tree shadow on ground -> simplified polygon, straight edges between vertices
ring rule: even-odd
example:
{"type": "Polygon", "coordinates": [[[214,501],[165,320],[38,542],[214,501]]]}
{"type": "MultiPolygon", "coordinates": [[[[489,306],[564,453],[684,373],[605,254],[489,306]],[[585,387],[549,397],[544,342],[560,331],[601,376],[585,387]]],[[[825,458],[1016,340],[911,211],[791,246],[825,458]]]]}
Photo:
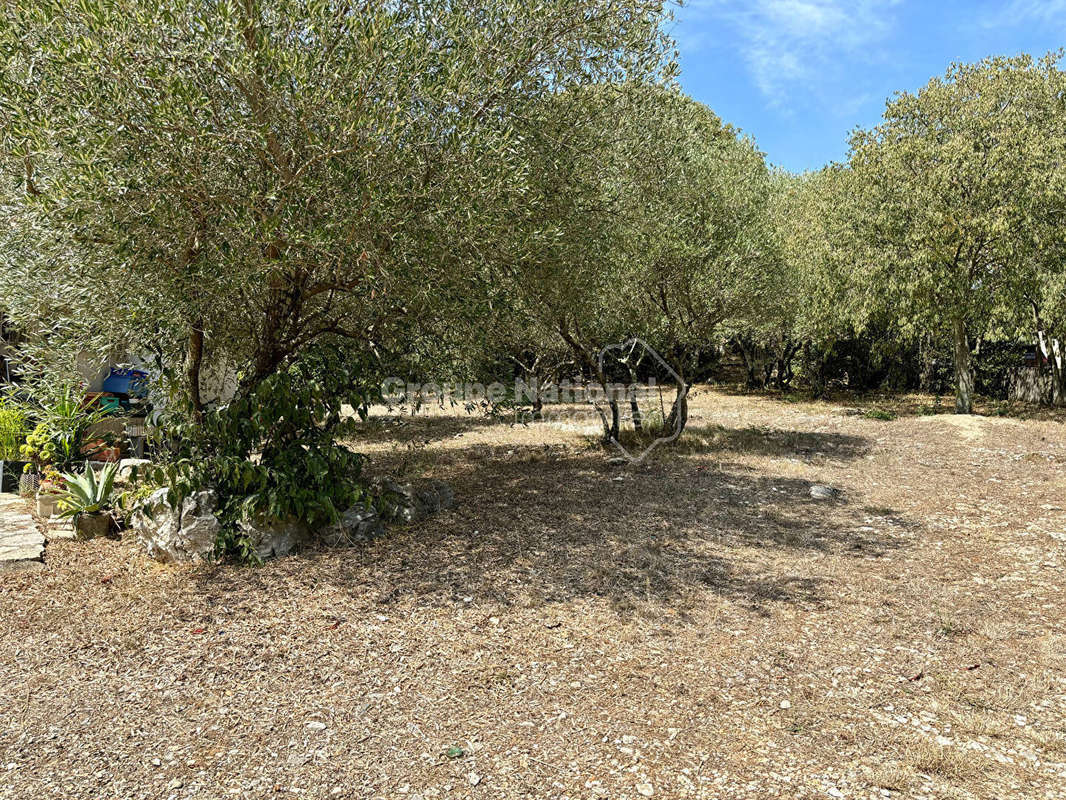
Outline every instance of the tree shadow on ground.
{"type": "Polygon", "coordinates": [[[464,416],[447,416],[443,415],[390,413],[378,415],[358,424],[358,443],[375,442],[417,442],[428,444],[463,435],[477,429],[499,427],[504,429],[517,424],[511,416],[494,416],[482,413],[474,413],[464,416]]]}
{"type": "Polygon", "coordinates": [[[812,432],[766,427],[729,428],[712,424],[687,428],[679,445],[679,450],[697,453],[730,452],[777,457],[805,457],[821,455],[844,460],[861,458],[869,452],[872,446],[872,441],[864,437],[830,432],[812,432]]]}
{"type": "MultiPolygon", "coordinates": [[[[384,606],[403,601],[450,605],[474,596],[503,604],[536,605],[603,597],[621,613],[671,608],[682,612],[710,592],[761,612],[778,602],[812,609],[822,601],[826,577],[812,574],[813,555],[832,554],[848,559],[875,559],[909,542],[914,530],[892,513],[873,513],[847,501],[828,503],[811,500],[809,481],[769,474],[742,465],[713,463],[701,458],[668,458],[648,468],[611,467],[600,452],[588,451],[545,457],[544,447],[514,445],[504,456],[497,448],[454,448],[436,460],[432,477],[448,480],[453,486],[460,506],[411,526],[391,528],[385,537],[367,545],[343,550],[306,552],[280,567],[264,567],[251,578],[221,567],[203,575],[206,592],[225,588],[231,581],[268,580],[276,568],[311,591],[324,581],[356,597],[371,596],[384,606]]],[[[727,436],[725,442],[767,448],[765,437],[727,436]]],[[[837,440],[839,450],[858,453],[864,445],[847,436],[837,440]]]]}

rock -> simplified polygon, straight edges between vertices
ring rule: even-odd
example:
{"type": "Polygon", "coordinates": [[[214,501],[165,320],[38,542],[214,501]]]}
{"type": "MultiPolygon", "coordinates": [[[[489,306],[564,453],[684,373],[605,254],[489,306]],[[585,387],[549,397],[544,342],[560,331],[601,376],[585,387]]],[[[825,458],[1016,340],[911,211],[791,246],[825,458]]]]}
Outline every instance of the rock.
{"type": "Polygon", "coordinates": [[[835,500],[839,498],[841,494],[840,490],[824,485],[816,484],[811,486],[809,491],[811,499],[820,500],[835,500]]]}
{"type": "Polygon", "coordinates": [[[408,524],[418,521],[441,511],[455,507],[456,503],[454,492],[447,483],[437,480],[427,480],[416,483],[400,484],[390,480],[382,483],[379,489],[386,509],[385,516],[387,521],[408,524]]]}
{"type": "Polygon", "coordinates": [[[636,786],[636,790],[641,796],[648,797],[654,796],[654,787],[649,783],[643,783],[636,786]]]}
{"type": "Polygon", "coordinates": [[[307,723],[306,727],[310,730],[315,731],[322,731],[326,729],[327,725],[320,721],[312,721],[307,723]]]}
{"type": "Polygon", "coordinates": [[[145,505],[145,510],[136,512],[131,519],[131,530],[153,559],[169,563],[186,562],[209,557],[213,552],[221,526],[214,513],[217,503],[217,495],[212,491],[202,491],[194,493],[184,499],[180,508],[176,509],[167,501],[167,489],[163,488],[152,493],[145,505]]]}
{"type": "Polygon", "coordinates": [[[258,517],[251,520],[241,520],[238,524],[239,529],[248,537],[259,558],[263,560],[273,557],[283,556],[308,543],[311,537],[309,528],[303,521],[295,518],[281,519],[273,519],[265,517],[258,517]]]}
{"type": "Polygon", "coordinates": [[[375,509],[356,506],[344,511],[339,521],[320,532],[319,537],[325,545],[332,547],[343,547],[369,541],[383,534],[384,528],[378,513],[375,509]]]}
{"type": "Polygon", "coordinates": [[[477,786],[481,781],[481,776],[476,773],[472,772],[468,776],[468,780],[471,786],[477,786]]]}

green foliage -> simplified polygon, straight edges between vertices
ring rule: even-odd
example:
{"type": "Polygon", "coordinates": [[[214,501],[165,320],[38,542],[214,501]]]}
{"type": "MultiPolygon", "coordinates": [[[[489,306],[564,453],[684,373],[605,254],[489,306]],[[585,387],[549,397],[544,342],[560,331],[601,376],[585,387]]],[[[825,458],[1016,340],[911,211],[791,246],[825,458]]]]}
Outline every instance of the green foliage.
{"type": "Polygon", "coordinates": [[[994,321],[1008,309],[1015,318],[1027,306],[1019,290],[1033,264],[1061,251],[1065,230],[1060,222],[1066,206],[1066,76],[1059,68],[1058,54],[1036,61],[1029,56],[989,59],[973,65],[954,65],[943,78],[934,79],[915,94],[902,93],[889,103],[882,124],[870,131],[859,131],[853,136],[851,162],[856,179],[856,251],[870,268],[869,282],[886,306],[915,331],[932,330],[953,337],[957,392],[956,410],[969,412],[975,383],[970,359],[975,343],[992,332],[994,321]]]}
{"type": "MultiPolygon", "coordinates": [[[[604,346],[638,336],[669,357],[687,382],[709,345],[743,320],[756,317],[772,292],[774,261],[765,211],[771,185],[764,159],[752,142],[721,121],[711,110],[673,89],[629,83],[619,90],[597,86],[562,94],[540,106],[526,145],[534,186],[524,202],[502,218],[505,298],[494,305],[495,327],[519,343],[515,360],[522,364],[563,365],[601,383],[609,378],[601,372],[597,357],[604,346]]],[[[611,434],[611,421],[604,418],[605,433],[611,434]]]]}
{"type": "Polygon", "coordinates": [[[356,416],[364,416],[375,391],[360,376],[357,365],[346,363],[334,349],[319,348],[260,382],[228,404],[204,412],[201,422],[191,421],[184,415],[175,415],[163,426],[166,438],[158,443],[163,459],[146,467],[136,478],[149,484],[169,488],[171,502],[176,504],[195,491],[212,488],[219,496],[217,513],[225,529],[219,543],[219,555],[233,554],[246,560],[253,551],[237,527],[241,520],[298,518],[313,528],[334,523],[342,512],[355,504],[370,501],[362,476],[363,458],[338,442],[350,429],[356,418],[342,406],[353,408],[356,416]]]}
{"type": "Polygon", "coordinates": [[[98,477],[90,462],[86,461],[83,472],[79,474],[63,474],[63,489],[59,493],[59,503],[62,510],[61,517],[76,520],[81,514],[93,514],[110,510],[118,465],[114,463],[105,464],[98,477]]]}
{"type": "Polygon", "coordinates": [[[894,421],[898,416],[893,412],[889,410],[880,408],[872,408],[865,411],[863,416],[868,419],[883,421],[894,421]]]}
{"type": "Polygon", "coordinates": [[[0,292],[7,314],[29,334],[23,353],[34,369],[72,373],[79,352],[105,355],[116,347],[157,356],[162,387],[174,398],[199,394],[198,364],[241,372],[247,387],[271,374],[313,343],[340,336],[363,354],[449,347],[458,360],[479,344],[493,290],[489,272],[500,265],[500,215],[524,205],[534,179],[524,145],[546,100],[586,86],[668,81],[674,70],[664,0],[458,0],[389,3],[367,0],[346,4],[309,0],[191,3],[180,0],[122,0],[76,3],[42,0],[4,4],[0,10],[0,160],[0,213],[15,224],[0,227],[0,292]]]}
{"type": "Polygon", "coordinates": [[[0,460],[7,461],[17,460],[20,455],[20,447],[27,433],[28,422],[24,411],[16,406],[6,403],[0,403],[0,460]]]}
{"type": "Polygon", "coordinates": [[[20,449],[22,456],[28,461],[27,468],[39,471],[46,465],[51,465],[58,470],[68,470],[84,457],[87,442],[94,426],[108,415],[101,409],[85,407],[79,393],[69,386],[55,400],[34,408],[31,413],[38,422],[20,449]]]}

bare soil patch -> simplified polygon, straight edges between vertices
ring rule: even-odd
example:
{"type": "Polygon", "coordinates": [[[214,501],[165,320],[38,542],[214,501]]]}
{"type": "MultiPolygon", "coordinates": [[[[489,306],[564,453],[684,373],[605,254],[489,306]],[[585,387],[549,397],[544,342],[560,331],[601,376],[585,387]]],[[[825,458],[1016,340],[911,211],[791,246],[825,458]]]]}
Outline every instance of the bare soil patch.
{"type": "Polygon", "coordinates": [[[445,414],[370,421],[358,446],[371,454],[374,471],[432,476],[452,482],[461,506],[361,548],[306,553],[257,567],[164,568],[139,555],[129,541],[51,542],[43,571],[0,576],[0,797],[595,798],[1066,797],[1066,624],[1063,556],[1066,545],[1066,428],[1057,421],[905,416],[886,422],[854,413],[854,403],[795,403],[700,390],[693,397],[690,431],[644,467],[617,466],[578,429],[445,414]],[[815,482],[842,490],[837,503],[810,499],[815,482]]]}

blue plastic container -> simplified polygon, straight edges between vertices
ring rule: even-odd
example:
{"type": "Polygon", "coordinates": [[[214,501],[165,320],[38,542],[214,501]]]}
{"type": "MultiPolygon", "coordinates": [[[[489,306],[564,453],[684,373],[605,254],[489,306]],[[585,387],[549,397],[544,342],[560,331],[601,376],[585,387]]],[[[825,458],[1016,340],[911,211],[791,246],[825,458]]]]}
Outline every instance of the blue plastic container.
{"type": "Polygon", "coordinates": [[[134,397],[145,397],[147,393],[147,384],[148,376],[145,372],[131,368],[125,369],[112,367],[102,386],[103,391],[118,394],[124,394],[134,397]]]}

